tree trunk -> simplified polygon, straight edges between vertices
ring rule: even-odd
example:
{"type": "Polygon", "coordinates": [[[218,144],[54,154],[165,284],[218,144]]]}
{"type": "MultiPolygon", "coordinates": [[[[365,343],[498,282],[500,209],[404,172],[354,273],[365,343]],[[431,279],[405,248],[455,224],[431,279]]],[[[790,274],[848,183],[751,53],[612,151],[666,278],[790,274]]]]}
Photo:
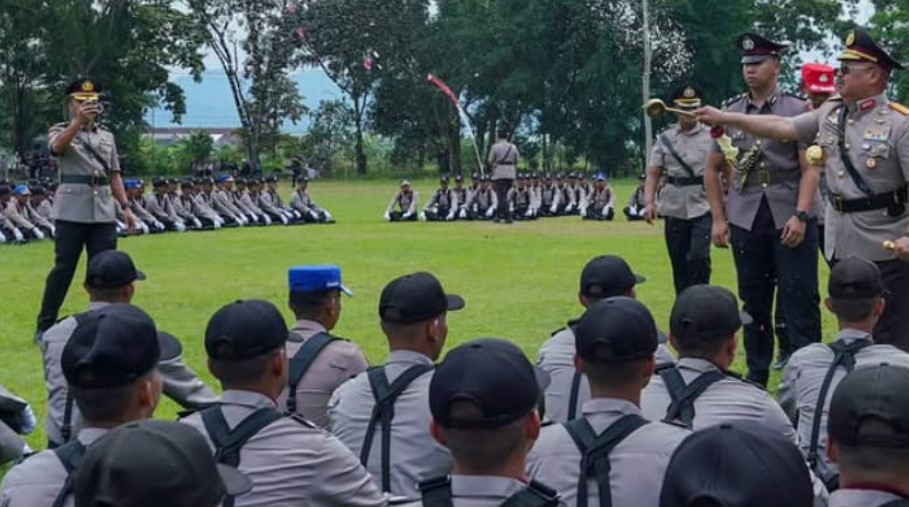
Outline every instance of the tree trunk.
{"type": "MultiPolygon", "coordinates": [[[[642,95],[642,103],[650,98],[650,86],[651,68],[652,52],[650,34],[650,25],[648,0],[642,0],[643,24],[643,47],[644,59],[643,64],[642,95]]],[[[652,125],[650,117],[644,112],[643,116],[645,135],[644,167],[652,147],[652,125]]]]}
{"type": "Polygon", "coordinates": [[[449,165],[451,173],[456,174],[462,174],[461,153],[460,119],[456,116],[453,121],[449,122],[448,142],[449,152],[449,165]]]}
{"type": "Polygon", "coordinates": [[[354,100],[355,115],[355,135],[356,139],[355,146],[355,158],[356,170],[359,175],[363,175],[367,174],[367,158],[364,151],[363,132],[362,124],[363,122],[363,112],[364,104],[361,104],[359,99],[354,100]]]}

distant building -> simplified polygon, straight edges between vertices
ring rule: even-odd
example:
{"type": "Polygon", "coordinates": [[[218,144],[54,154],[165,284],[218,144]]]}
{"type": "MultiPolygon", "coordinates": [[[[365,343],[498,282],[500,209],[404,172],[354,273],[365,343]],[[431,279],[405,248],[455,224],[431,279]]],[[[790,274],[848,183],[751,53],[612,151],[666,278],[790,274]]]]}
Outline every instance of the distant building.
{"type": "Polygon", "coordinates": [[[157,144],[163,146],[167,146],[175,144],[188,137],[194,132],[203,131],[210,135],[214,143],[215,148],[240,144],[241,140],[236,133],[236,129],[227,128],[185,127],[162,127],[149,129],[144,136],[146,139],[151,138],[157,144]]]}

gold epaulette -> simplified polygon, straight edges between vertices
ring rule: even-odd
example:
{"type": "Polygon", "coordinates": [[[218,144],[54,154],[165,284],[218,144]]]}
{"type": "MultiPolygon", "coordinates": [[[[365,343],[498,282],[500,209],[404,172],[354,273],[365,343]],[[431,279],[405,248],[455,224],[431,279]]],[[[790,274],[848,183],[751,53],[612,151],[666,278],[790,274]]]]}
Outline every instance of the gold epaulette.
{"type": "Polygon", "coordinates": [[[901,104],[893,102],[889,102],[888,105],[891,109],[904,116],[909,116],[909,108],[901,104]]]}

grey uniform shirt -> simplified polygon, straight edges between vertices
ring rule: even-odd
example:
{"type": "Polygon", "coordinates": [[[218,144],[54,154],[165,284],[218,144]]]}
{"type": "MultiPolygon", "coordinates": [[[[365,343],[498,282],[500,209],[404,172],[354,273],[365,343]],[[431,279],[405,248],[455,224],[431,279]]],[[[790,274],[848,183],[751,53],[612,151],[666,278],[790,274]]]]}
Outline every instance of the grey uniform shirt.
{"type": "Polygon", "coordinates": [[[498,198],[495,192],[489,187],[482,189],[478,189],[470,193],[468,200],[467,207],[472,209],[475,204],[477,212],[484,212],[491,208],[495,209],[498,205],[498,198]]]}
{"type": "Polygon", "coordinates": [[[406,194],[402,192],[398,192],[389,204],[386,210],[386,214],[395,211],[395,207],[399,207],[402,214],[409,213],[413,215],[416,211],[418,203],[418,194],[414,189],[411,192],[406,194]]]}
{"type": "Polygon", "coordinates": [[[828,507],[878,507],[893,501],[904,498],[892,493],[883,491],[866,489],[839,489],[831,494],[829,500],[828,507]]]}
{"type": "Polygon", "coordinates": [[[215,211],[222,215],[226,215],[240,219],[245,214],[235,206],[227,192],[222,190],[212,192],[211,197],[211,204],[215,211]]]}
{"type": "MultiPolygon", "coordinates": [[[[744,188],[740,192],[730,187],[726,201],[726,211],[729,222],[738,227],[750,231],[759,208],[763,199],[767,199],[776,229],[782,229],[787,221],[796,213],[801,168],[799,160],[799,144],[790,140],[783,141],[760,139],[733,127],[727,127],[726,131],[734,146],[739,147],[739,157],[741,161],[756,144],[760,144],[760,154],[744,188]],[[763,185],[760,180],[758,172],[769,171],[779,182],[763,185]]],[[[769,114],[787,117],[792,117],[803,113],[809,108],[805,101],[795,96],[776,90],[759,109],[746,93],[728,101],[725,109],[731,112],[750,114],[769,114]]],[[[721,153],[718,145],[714,142],[714,152],[721,153]]],[[[809,210],[811,215],[816,215],[815,210],[809,210]]]]}
{"type": "Polygon", "coordinates": [[[505,140],[498,140],[491,148],[489,153],[488,160],[492,168],[491,180],[508,179],[516,179],[517,166],[519,159],[519,151],[515,145],[505,140]]]}
{"type": "MultiPolygon", "coordinates": [[[[779,404],[797,426],[802,453],[808,456],[812,426],[817,415],[815,411],[822,384],[834,357],[834,351],[825,344],[810,344],[794,352],[787,365],[778,392],[779,404]]],[[[830,400],[836,388],[847,373],[846,368],[841,365],[834,374],[823,407],[818,442],[818,472],[822,479],[829,480],[837,474],[838,467],[827,458],[827,417],[830,400]]],[[[855,353],[855,368],[887,364],[909,368],[909,354],[891,345],[873,344],[855,353]]],[[[849,344],[859,341],[872,342],[871,336],[863,331],[852,329],[842,329],[837,339],[849,344]]]]}
{"type": "MultiPolygon", "coordinates": [[[[733,420],[750,420],[763,424],[772,431],[776,431],[798,444],[798,436],[793,426],[777,402],[765,391],[758,386],[733,377],[727,377],[711,385],[694,402],[695,415],[692,423],[693,429],[697,430],[733,420]]],[[[645,418],[653,420],[665,419],[671,399],[665,384],[659,375],[655,375],[642,393],[641,405],[645,418]]],[[[686,357],[681,357],[677,363],[686,386],[701,374],[712,370],[719,371],[718,367],[706,359],[686,357]]]]}
{"type": "MultiPolygon", "coordinates": [[[[527,487],[525,483],[513,478],[494,476],[464,475],[452,475],[450,484],[452,496],[452,502],[455,507],[499,507],[510,497],[518,493],[527,487]]],[[[414,507],[424,505],[422,501],[404,504],[405,507],[414,507]]]]}
{"type": "MultiPolygon", "coordinates": [[[[576,370],[574,363],[574,358],[576,351],[575,335],[570,327],[565,327],[552,335],[541,347],[537,356],[537,365],[551,376],[551,381],[544,394],[545,398],[545,416],[546,420],[558,422],[567,422],[570,410],[570,392],[576,370]]],[[[578,417],[581,413],[581,407],[591,398],[589,383],[584,376],[579,385],[576,413],[578,417]]],[[[670,364],[675,362],[675,358],[665,345],[660,344],[655,354],[656,362],[660,364],[670,364]]]]}
{"type": "MultiPolygon", "coordinates": [[[[429,408],[429,384],[434,372],[430,371],[417,378],[404,391],[396,401],[391,431],[391,453],[390,486],[392,495],[412,498],[417,495],[416,484],[423,480],[446,475],[450,472],[452,461],[448,450],[438,444],[430,433],[431,414],[429,408]]],[[[368,378],[365,372],[341,385],[335,392],[329,404],[331,430],[355,455],[360,456],[367,427],[375,402],[368,378]]],[[[432,365],[432,360],[423,354],[406,350],[391,351],[385,364],[386,375],[390,384],[408,368],[415,365],[432,365]]],[[[381,424],[378,423],[366,467],[377,483],[381,484],[381,424]]]]}
{"type": "Polygon", "coordinates": [[[152,194],[146,201],[146,210],[157,219],[160,220],[172,222],[178,221],[179,219],[174,209],[172,204],[166,195],[152,194]]]}
{"type": "MultiPolygon", "coordinates": [[[[238,469],[247,475],[253,483],[253,491],[236,498],[235,507],[354,506],[378,506],[386,504],[386,499],[353,454],[337,439],[323,430],[285,416],[270,424],[251,437],[241,449],[238,469]]],[[[267,407],[276,408],[276,402],[263,394],[248,391],[226,390],[223,394],[220,408],[228,425],[232,429],[258,409],[267,407]]],[[[180,421],[195,428],[209,438],[200,414],[194,414],[180,421]]]]}
{"type": "Polygon", "coordinates": [[[305,213],[312,211],[318,212],[322,211],[322,208],[316,204],[306,192],[301,191],[298,189],[292,194],[291,203],[291,207],[305,213]]]}
{"type": "MultiPolygon", "coordinates": [[[[674,450],[692,432],[686,428],[662,422],[651,422],[633,432],[614,448],[609,455],[612,505],[627,507],[655,507],[659,505],[659,499],[665,471],[674,450]]],[[[567,505],[577,505],[577,482],[581,476],[580,464],[582,455],[564,425],[556,424],[544,428],[528,457],[527,464],[528,475],[535,480],[557,490],[567,505]]],[[[598,436],[621,417],[632,414],[641,415],[640,409],[628,400],[599,398],[587,401],[583,407],[583,415],[598,436]]],[[[592,476],[588,481],[588,505],[599,505],[599,491],[597,482],[592,476]]]]}
{"type": "MultiPolygon", "coordinates": [[[[874,193],[885,193],[899,189],[909,181],[909,117],[893,108],[884,94],[848,106],[848,112],[845,128],[845,141],[853,166],[874,193]]],[[[882,248],[882,242],[904,235],[909,229],[909,209],[896,217],[887,216],[882,209],[851,213],[840,213],[831,206],[826,206],[825,225],[825,255],[829,258],[843,259],[854,255],[873,261],[894,260],[894,254],[882,248]]],[[[816,110],[800,115],[794,119],[795,128],[800,141],[804,143],[816,142],[824,151],[827,192],[844,200],[868,197],[859,188],[846,170],[840,154],[838,129],[839,115],[845,104],[839,100],[830,100],[816,110]]]]}
{"type": "MultiPolygon", "coordinates": [[[[90,129],[83,129],[78,132],[63,153],[53,155],[57,157],[59,175],[90,176],[109,177],[111,173],[120,172],[119,159],[113,134],[102,127],[95,126],[90,129]],[[107,171],[101,162],[91,154],[92,149],[107,165],[107,171]]],[[[53,218],[59,220],[86,223],[111,223],[115,221],[114,199],[110,185],[99,185],[95,187],[83,184],[61,183],[56,191],[53,207],[53,218]]],[[[57,137],[67,128],[68,124],[60,123],[52,126],[48,134],[48,147],[52,147],[57,137]]]]}
{"type": "MultiPolygon", "coordinates": [[[[705,126],[699,123],[689,131],[683,131],[678,124],[671,126],[659,135],[653,145],[648,166],[660,169],[662,177],[678,178],[703,177],[707,157],[713,148],[714,142],[705,126]],[[665,136],[682,159],[693,171],[693,176],[686,171],[661,140],[661,136],[665,136]]],[[[709,205],[703,185],[675,185],[668,182],[660,191],[657,208],[660,215],[682,219],[693,219],[704,215],[710,211],[709,205]]]]}
{"type": "MultiPolygon", "coordinates": [[[[354,342],[340,340],[331,342],[320,351],[297,386],[296,412],[320,427],[327,427],[329,423],[327,408],[331,395],[344,382],[366,371],[368,364],[364,354],[354,342]]],[[[326,332],[325,328],[317,322],[299,319],[291,331],[286,347],[288,358],[292,358],[307,340],[317,333],[326,332]]],[[[287,388],[277,400],[281,408],[286,408],[287,388]]]]}
{"type": "MultiPolygon", "coordinates": [[[[45,426],[46,433],[49,440],[58,443],[63,443],[61,429],[63,425],[66,402],[69,391],[62,369],[61,360],[63,349],[77,325],[75,317],[68,317],[46,331],[41,344],[43,355],[45,382],[48,395],[48,410],[45,426]]],[[[162,378],[164,394],[185,408],[200,408],[218,401],[217,395],[201,381],[183,361],[181,356],[159,361],[158,368],[162,378]]],[[[84,426],[84,421],[76,403],[73,401],[71,423],[73,436],[84,426]]],[[[96,302],[90,304],[88,310],[92,311],[105,307],[108,303],[96,302]]]]}
{"type": "Polygon", "coordinates": [[[15,199],[11,199],[5,207],[3,211],[6,218],[13,224],[20,229],[29,230],[33,229],[37,226],[30,221],[26,210],[20,210],[17,202],[15,199]]]}
{"type": "MultiPolygon", "coordinates": [[[[218,213],[212,206],[211,196],[203,192],[190,197],[194,206],[194,212],[199,216],[212,220],[220,217],[218,213]]],[[[185,196],[181,197],[185,203],[185,196]]]]}
{"type": "MultiPolygon", "coordinates": [[[[68,476],[63,464],[52,450],[45,450],[34,455],[9,470],[0,486],[0,507],[51,507],[61,491],[68,476]]],[[[86,428],[78,433],[77,439],[87,448],[110,431],[100,428],[86,428]]],[[[72,507],[75,503],[72,494],[64,502],[64,507],[72,507]]]]}

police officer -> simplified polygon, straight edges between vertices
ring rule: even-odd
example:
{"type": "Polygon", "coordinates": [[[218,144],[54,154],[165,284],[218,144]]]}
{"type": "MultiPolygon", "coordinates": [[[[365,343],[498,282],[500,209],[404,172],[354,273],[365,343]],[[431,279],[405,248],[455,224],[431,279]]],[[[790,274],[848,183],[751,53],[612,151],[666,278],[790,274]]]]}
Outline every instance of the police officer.
{"type": "Polygon", "coordinates": [[[829,507],[865,506],[870,507],[905,505],[909,494],[906,478],[909,473],[909,404],[905,395],[909,387],[909,370],[902,367],[881,365],[856,370],[845,377],[834,392],[830,405],[828,424],[830,456],[840,467],[840,489],[830,496],[829,507]]]}
{"type": "Polygon", "coordinates": [[[812,344],[797,351],[791,358],[785,370],[778,392],[779,402],[798,429],[801,451],[807,456],[809,464],[831,491],[837,488],[837,467],[829,459],[827,451],[827,410],[832,394],[843,377],[854,368],[887,363],[909,368],[909,354],[890,345],[875,344],[871,331],[884,310],[884,290],[879,269],[874,263],[853,256],[838,262],[831,272],[828,285],[829,296],[825,302],[827,308],[836,315],[840,330],[836,341],[830,344],[812,344]]]}
{"type": "MultiPolygon", "coordinates": [[[[704,162],[713,145],[708,128],[689,116],[679,115],[677,124],[669,127],[658,135],[650,156],[645,185],[645,218],[650,225],[659,216],[665,217],[664,234],[673,274],[674,287],[677,295],[689,286],[709,283],[711,274],[710,243],[711,222],[710,207],[704,189],[704,162]],[[665,179],[665,185],[660,192],[657,200],[658,186],[661,179],[665,179]]],[[[702,105],[703,92],[695,85],[684,85],[673,93],[672,102],[674,107],[692,112],[702,105]]]]}
{"type": "Polygon", "coordinates": [[[278,402],[292,412],[297,413],[320,427],[328,427],[327,406],[332,393],[344,382],[367,370],[368,363],[361,349],[353,342],[339,338],[330,334],[341,316],[341,293],[351,297],[351,292],[342,284],[341,269],[336,266],[295,266],[288,269],[289,305],[297,320],[288,337],[287,352],[289,359],[289,389],[278,402]]]}
{"type": "Polygon", "coordinates": [[[440,187],[434,191],[419,218],[425,221],[453,221],[456,217],[456,211],[458,207],[458,202],[455,193],[449,186],[449,176],[442,176],[440,179],[440,187]]]}
{"type": "Polygon", "coordinates": [[[615,211],[615,195],[611,187],[608,183],[605,174],[601,173],[597,173],[594,177],[594,187],[591,192],[587,194],[585,202],[581,206],[580,214],[583,220],[594,220],[609,221],[613,220],[615,211]]]}
{"type": "Polygon", "coordinates": [[[37,240],[44,240],[48,235],[31,218],[26,202],[30,194],[27,185],[17,185],[14,190],[15,198],[8,201],[5,205],[4,213],[6,218],[25,236],[28,236],[37,240]]]}
{"type": "MultiPolygon", "coordinates": [[[[575,359],[577,355],[575,329],[579,320],[569,320],[566,326],[554,332],[548,340],[540,347],[537,357],[537,365],[550,375],[551,382],[545,391],[546,419],[557,422],[567,422],[579,418],[581,406],[590,398],[590,387],[587,380],[576,366],[575,359]]],[[[605,255],[592,258],[584,267],[580,276],[579,290],[577,296],[579,304],[585,308],[602,299],[618,296],[636,298],[636,284],[645,282],[646,278],[633,272],[625,260],[618,256],[605,255]]],[[[660,336],[661,343],[657,351],[657,363],[662,364],[671,364],[675,357],[661,344],[666,341],[665,336],[660,336]]]]}
{"type": "Polygon", "coordinates": [[[235,499],[235,507],[260,506],[289,507],[303,505],[385,505],[386,501],[364,468],[358,464],[355,456],[338,440],[299,416],[282,412],[275,401],[287,387],[288,362],[285,347],[289,332],[279,311],[270,303],[259,300],[235,301],[219,309],[210,320],[205,330],[205,344],[210,370],[222,384],[223,392],[220,403],[181,420],[205,435],[220,463],[237,466],[255,485],[252,491],[235,499]]]}
{"type": "Polygon", "coordinates": [[[491,147],[487,161],[491,170],[491,178],[498,202],[498,207],[494,222],[499,223],[512,223],[507,207],[507,199],[508,191],[512,186],[517,174],[517,167],[520,155],[516,146],[509,141],[510,133],[504,129],[499,129],[496,143],[491,147]]]}
{"type": "Polygon", "coordinates": [[[98,101],[101,90],[92,79],[78,79],[70,84],[66,91],[70,122],[55,124],[48,133],[48,144],[51,155],[57,158],[60,184],[54,203],[54,221],[58,233],[55,239],[55,264],[47,278],[41,308],[37,320],[36,338],[40,339],[40,334],[54,324],[71,282],[84,247],[89,257],[100,251],[116,249],[115,200],[123,207],[125,223],[132,233],[135,229],[135,217],[128,209],[128,202],[121,178],[119,159],[113,134],[96,123],[100,111],[98,101]]]}
{"type": "Polygon", "coordinates": [[[384,491],[397,496],[412,498],[416,493],[414,485],[425,479],[450,473],[451,455],[435,442],[429,431],[430,419],[428,393],[433,366],[445,344],[448,333],[447,313],[464,307],[464,300],[459,296],[445,293],[439,281],[430,273],[420,272],[393,279],[382,291],[379,304],[379,315],[383,332],[388,339],[390,353],[385,364],[356,377],[336,390],[329,405],[332,432],[357,455],[384,491]]]}
{"type": "Polygon", "coordinates": [[[214,191],[210,183],[210,179],[203,180],[203,189],[210,197],[210,202],[212,207],[222,218],[239,226],[243,226],[249,224],[249,218],[238,208],[234,204],[232,198],[232,186],[235,179],[230,175],[222,175],[217,180],[219,186],[218,190],[214,191]]]}
{"type": "MultiPolygon", "coordinates": [[[[749,380],[766,385],[773,356],[773,330],[771,316],[775,290],[779,293],[789,341],[794,349],[819,341],[821,333],[817,271],[817,228],[815,208],[819,171],[804,160],[804,148],[795,143],[762,139],[740,130],[730,129],[729,135],[716,141],[725,144],[730,139],[739,152],[738,156],[722,152],[719,143],[707,159],[705,185],[713,217],[712,234],[714,244],[721,248],[732,246],[741,298],[746,311],[754,318],[753,323],[745,327],[744,338],[749,380]],[[719,176],[722,172],[732,184],[724,202],[719,176]]],[[[781,67],[780,59],[787,46],[773,42],[753,33],[745,33],[737,39],[742,56],[742,72],[750,91],[725,102],[728,111],[750,116],[770,115],[795,116],[807,110],[806,101],[780,90],[777,82],[781,67]]]]}
{"type": "Polygon", "coordinates": [[[4,185],[0,185],[0,242],[19,243],[26,243],[26,237],[18,228],[7,216],[5,212],[7,206],[11,199],[11,190],[9,186],[4,185]]]}
{"type": "Polygon", "coordinates": [[[813,164],[824,165],[828,188],[825,235],[826,256],[833,262],[852,256],[859,256],[877,263],[884,280],[886,308],[873,334],[877,342],[891,344],[909,350],[909,236],[909,213],[906,208],[909,173],[909,109],[888,100],[886,92],[891,72],[904,67],[876,44],[863,29],[857,27],[846,36],[846,48],[841,56],[840,100],[830,99],[818,109],[789,120],[773,117],[760,118],[721,113],[708,107],[699,113],[704,120],[713,123],[728,124],[769,137],[798,140],[805,143],[818,142],[812,149],[813,164]]]}
{"type": "Polygon", "coordinates": [[[432,433],[434,438],[451,451],[454,461],[454,474],[430,478],[420,484],[421,505],[429,507],[497,507],[501,505],[536,507],[563,505],[555,491],[536,481],[527,482],[525,476],[525,462],[527,455],[540,433],[541,423],[536,407],[547,377],[532,366],[518,347],[504,340],[487,338],[467,342],[451,350],[433,377],[429,389],[429,404],[432,415],[432,433]]]}
{"type": "Polygon", "coordinates": [[[419,197],[417,192],[413,189],[409,180],[405,179],[400,182],[400,190],[393,198],[389,204],[383,217],[387,221],[391,222],[404,221],[414,221],[418,219],[417,212],[419,197]]]}
{"type": "MultiPolygon", "coordinates": [[[[66,346],[82,321],[95,312],[115,304],[129,304],[135,294],[135,282],[146,279],[144,273],[138,271],[130,257],[125,253],[111,250],[96,254],[89,263],[84,288],[88,292],[90,303],[86,313],[66,318],[45,332],[44,339],[41,344],[44,361],[45,384],[48,390],[48,411],[45,427],[50,446],[55,447],[65,444],[78,434],[84,423],[78,404],[73,404],[73,396],[67,386],[65,372],[61,370],[61,357],[66,346]]],[[[181,359],[181,344],[172,336],[162,332],[161,340],[169,343],[161,357],[157,368],[164,383],[164,393],[182,406],[188,408],[200,408],[216,402],[217,397],[181,359]]]]}
{"type": "Polygon", "coordinates": [[[171,353],[172,341],[162,341],[153,321],[137,307],[124,304],[114,304],[86,315],[72,334],[59,359],[59,364],[74,399],[85,419],[85,425],[75,440],[60,448],[43,451],[29,458],[9,471],[0,487],[0,506],[73,506],[70,475],[79,465],[86,448],[93,445],[112,429],[120,424],[152,417],[162,393],[162,381],[156,366],[162,357],[171,353]]]}
{"type": "Polygon", "coordinates": [[[150,199],[147,200],[147,211],[156,218],[158,222],[162,223],[166,229],[181,232],[186,231],[186,225],[183,221],[177,214],[168,195],[168,183],[166,179],[158,177],[153,180],[153,188],[154,192],[150,199]]]}
{"type": "Polygon", "coordinates": [[[117,428],[87,451],[77,472],[73,474],[74,507],[94,507],[102,504],[135,507],[146,506],[153,503],[170,507],[214,507],[222,505],[222,501],[248,492],[252,487],[252,481],[232,467],[218,466],[210,452],[204,437],[192,428],[176,422],[162,421],[138,421],[117,428]]]}
{"type": "Polygon", "coordinates": [[[468,208],[468,202],[472,192],[464,187],[464,180],[462,175],[459,174],[455,176],[455,186],[452,192],[454,196],[453,200],[456,204],[453,208],[455,211],[455,219],[465,220],[471,218],[468,208]]]}
{"type": "Polygon", "coordinates": [[[736,419],[745,419],[757,421],[796,443],[797,435],[792,425],[776,401],[759,386],[739,378],[727,370],[736,357],[738,329],[750,321],[747,315],[740,315],[735,296],[725,288],[705,285],[695,285],[683,291],[676,300],[670,315],[670,341],[679,354],[678,364],[660,368],[642,394],[642,410],[647,419],[678,421],[696,430],[736,419]]]}
{"type": "Polygon", "coordinates": [[[489,183],[489,177],[485,175],[483,176],[478,176],[479,182],[477,188],[470,193],[466,207],[468,215],[471,219],[484,220],[489,220],[493,218],[498,206],[497,197],[489,183]]]}
{"type": "Polygon", "coordinates": [[[32,452],[31,448],[26,444],[20,435],[27,435],[33,432],[37,424],[33,410],[26,400],[14,394],[0,384],[0,465],[4,465],[9,462],[14,461],[32,452]]]}
{"type": "Polygon", "coordinates": [[[592,398],[584,403],[582,416],[570,422],[545,428],[528,458],[528,475],[556,489],[569,505],[588,506],[602,505],[603,495],[611,501],[611,505],[657,505],[665,469],[674,450],[691,431],[683,426],[661,422],[649,422],[642,415],[640,407],[641,391],[650,380],[656,366],[655,352],[658,346],[658,332],[652,315],[644,305],[628,297],[612,297],[593,303],[577,323],[575,330],[577,348],[576,363],[591,385],[592,398]]]}
{"type": "Polygon", "coordinates": [[[327,210],[315,203],[307,192],[309,181],[309,177],[303,176],[297,180],[297,188],[293,195],[290,203],[292,208],[300,213],[303,221],[308,222],[329,224],[336,223],[332,216],[327,210]]]}
{"type": "Polygon", "coordinates": [[[639,183],[632,194],[629,197],[627,204],[623,209],[623,213],[629,221],[637,221],[645,219],[646,203],[645,185],[646,175],[647,174],[643,173],[638,177],[639,183]]]}

